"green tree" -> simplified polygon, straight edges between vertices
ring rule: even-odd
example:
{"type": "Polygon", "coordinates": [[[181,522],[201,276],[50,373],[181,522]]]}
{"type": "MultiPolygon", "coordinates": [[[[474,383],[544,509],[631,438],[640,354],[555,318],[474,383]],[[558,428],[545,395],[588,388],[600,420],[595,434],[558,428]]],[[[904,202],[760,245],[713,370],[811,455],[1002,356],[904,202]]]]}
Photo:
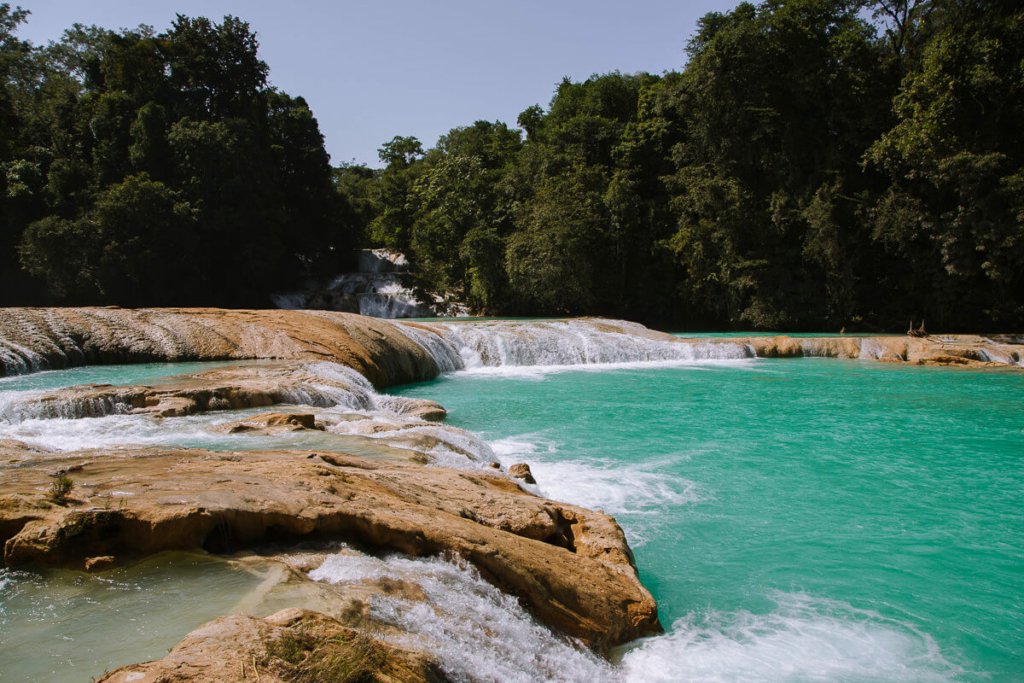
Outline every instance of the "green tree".
{"type": "MultiPolygon", "coordinates": [[[[677,169],[673,179],[680,230],[672,242],[688,274],[686,288],[729,324],[761,327],[846,325],[858,307],[849,289],[835,284],[843,274],[828,271],[829,266],[857,259],[847,245],[869,241],[854,206],[831,212],[832,220],[849,219],[822,230],[822,197],[853,204],[878,181],[858,165],[863,151],[886,126],[890,82],[879,58],[874,29],[858,14],[858,3],[835,0],[770,0],[758,6],[742,3],[730,13],[706,15],[689,46],[690,62],[680,81],[675,109],[685,131],[673,154],[677,169]],[[829,189],[843,187],[842,195],[829,189]]],[[[875,296],[867,290],[860,297],[875,296]]]]}
{"type": "Polygon", "coordinates": [[[87,215],[75,221],[50,216],[28,226],[21,248],[22,260],[29,271],[45,279],[57,294],[73,302],[87,302],[101,296],[103,300],[125,305],[161,305],[182,303],[179,293],[188,291],[187,283],[196,275],[192,256],[198,246],[190,208],[162,183],[141,174],[131,176],[103,192],[87,215]]]}
{"type": "Polygon", "coordinates": [[[387,165],[377,178],[371,200],[380,210],[369,223],[368,232],[371,240],[376,244],[397,249],[404,252],[411,248],[412,228],[416,212],[414,186],[424,166],[419,163],[424,154],[421,142],[414,137],[396,136],[379,148],[379,159],[387,165]]]}
{"type": "Polygon", "coordinates": [[[892,184],[876,204],[874,215],[874,237],[902,260],[899,282],[917,304],[919,313],[941,325],[1018,324],[1024,314],[1024,193],[1024,134],[1019,123],[1024,115],[1024,11],[1014,2],[951,4],[937,18],[943,26],[923,48],[920,66],[906,75],[894,103],[898,121],[868,150],[867,160],[889,172],[892,184]]]}
{"type": "Polygon", "coordinates": [[[204,17],[192,18],[179,14],[163,39],[169,73],[169,84],[176,94],[179,115],[200,119],[234,117],[250,118],[256,113],[261,95],[266,86],[269,67],[258,56],[258,40],[247,23],[233,16],[226,16],[219,25],[204,17]]]}
{"type": "Polygon", "coordinates": [[[604,179],[592,170],[578,169],[574,172],[551,178],[543,182],[530,202],[522,208],[521,228],[509,238],[506,254],[506,265],[511,285],[523,311],[553,315],[565,315],[600,312],[601,301],[598,297],[602,287],[602,271],[591,255],[597,253],[603,229],[609,221],[599,193],[604,179]]]}
{"type": "Polygon", "coordinates": [[[453,129],[440,138],[437,146],[424,159],[422,173],[413,189],[417,210],[412,228],[411,254],[422,283],[428,290],[454,292],[479,310],[496,311],[507,305],[507,280],[504,270],[503,257],[505,236],[512,230],[511,203],[503,178],[522,146],[521,135],[500,122],[477,121],[473,125],[453,129]]]}

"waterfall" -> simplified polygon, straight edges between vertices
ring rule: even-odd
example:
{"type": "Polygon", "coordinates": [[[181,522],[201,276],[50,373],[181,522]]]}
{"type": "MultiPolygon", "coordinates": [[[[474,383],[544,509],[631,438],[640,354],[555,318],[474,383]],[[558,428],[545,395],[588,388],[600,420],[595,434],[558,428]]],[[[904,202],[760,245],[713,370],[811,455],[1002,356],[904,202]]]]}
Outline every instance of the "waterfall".
{"type": "Polygon", "coordinates": [[[458,346],[446,337],[443,329],[438,326],[427,327],[409,324],[402,324],[395,326],[413,341],[424,349],[433,359],[442,373],[448,373],[463,369],[465,365],[458,346]]]}
{"type": "Polygon", "coordinates": [[[464,306],[445,301],[443,297],[433,296],[427,301],[420,300],[410,285],[409,262],[403,254],[385,249],[365,249],[358,253],[358,272],[346,273],[336,276],[325,286],[311,286],[305,291],[274,294],[271,298],[276,307],[286,309],[318,309],[354,312],[367,316],[382,318],[432,317],[437,315],[464,316],[468,314],[464,306]]]}
{"type": "Polygon", "coordinates": [[[502,592],[483,579],[475,568],[459,560],[409,558],[393,555],[379,558],[358,554],[344,546],[308,575],[314,580],[342,586],[356,586],[367,580],[389,580],[419,587],[421,599],[411,599],[403,594],[376,594],[369,602],[370,613],[376,619],[399,628],[384,638],[397,645],[430,652],[450,679],[458,681],[500,681],[504,683],[525,683],[541,680],[562,683],[602,683],[621,680],[614,667],[570,640],[555,634],[535,620],[515,598],[502,592]]]}
{"type": "Polygon", "coordinates": [[[33,350],[9,340],[0,338],[0,377],[4,374],[3,367],[14,371],[9,374],[17,374],[37,371],[46,368],[45,359],[38,353],[33,350]]]}
{"type": "Polygon", "coordinates": [[[447,323],[416,326],[398,325],[399,329],[428,352],[444,372],[485,368],[512,367],[545,368],[633,363],[753,359],[754,353],[748,344],[680,340],[633,323],[595,319],[559,321],[499,321],[473,324],[447,323]]]}

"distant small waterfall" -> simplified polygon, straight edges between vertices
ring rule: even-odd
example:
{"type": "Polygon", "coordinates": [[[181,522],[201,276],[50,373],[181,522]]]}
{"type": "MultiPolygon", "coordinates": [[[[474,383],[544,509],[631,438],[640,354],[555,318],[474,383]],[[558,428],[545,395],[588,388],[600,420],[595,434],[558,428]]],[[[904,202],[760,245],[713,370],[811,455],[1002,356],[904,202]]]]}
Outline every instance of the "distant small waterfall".
{"type": "Polygon", "coordinates": [[[341,274],[332,279],[325,287],[313,287],[305,291],[274,294],[271,298],[275,306],[286,309],[317,309],[350,312],[378,318],[402,318],[467,315],[466,307],[446,302],[442,297],[433,297],[431,301],[422,301],[410,286],[409,262],[403,254],[385,249],[368,249],[359,251],[358,272],[341,274]]]}

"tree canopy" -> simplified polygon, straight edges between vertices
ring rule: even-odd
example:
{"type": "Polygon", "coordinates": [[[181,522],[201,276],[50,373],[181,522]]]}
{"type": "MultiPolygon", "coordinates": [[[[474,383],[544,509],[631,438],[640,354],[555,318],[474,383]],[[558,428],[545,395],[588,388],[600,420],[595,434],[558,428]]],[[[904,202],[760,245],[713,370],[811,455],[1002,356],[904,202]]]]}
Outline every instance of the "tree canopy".
{"type": "Polygon", "coordinates": [[[0,251],[1,304],[43,301],[137,305],[205,304],[266,306],[268,293],[299,281],[306,274],[336,270],[338,255],[351,249],[355,235],[341,223],[343,199],[338,195],[318,124],[304,101],[267,86],[268,65],[258,57],[258,39],[243,20],[228,15],[220,23],[179,15],[168,30],[159,34],[147,26],[116,32],[76,24],[57,42],[37,49],[13,37],[28,13],[0,6],[0,68],[4,77],[0,113],[7,122],[0,148],[4,182],[0,251]]]}

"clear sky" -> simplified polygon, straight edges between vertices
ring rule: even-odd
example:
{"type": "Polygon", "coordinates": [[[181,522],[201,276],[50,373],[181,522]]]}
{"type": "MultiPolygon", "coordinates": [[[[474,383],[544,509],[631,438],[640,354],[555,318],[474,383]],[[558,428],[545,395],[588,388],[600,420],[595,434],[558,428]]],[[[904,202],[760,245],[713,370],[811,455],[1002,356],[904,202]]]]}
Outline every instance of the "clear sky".
{"type": "Polygon", "coordinates": [[[379,167],[376,148],[395,135],[415,135],[428,147],[451,128],[482,119],[502,120],[514,126],[518,112],[535,103],[546,107],[558,82],[565,76],[577,80],[608,71],[660,73],[683,66],[685,45],[704,13],[731,9],[739,0],[521,0],[512,3],[489,0],[274,0],[7,0],[32,12],[20,35],[39,45],[56,39],[73,23],[94,24],[113,29],[148,24],[160,31],[168,28],[176,12],[218,20],[228,13],[246,20],[259,37],[261,57],[269,64],[271,84],[290,94],[305,97],[319,122],[334,164],[353,161],[379,167]]]}

